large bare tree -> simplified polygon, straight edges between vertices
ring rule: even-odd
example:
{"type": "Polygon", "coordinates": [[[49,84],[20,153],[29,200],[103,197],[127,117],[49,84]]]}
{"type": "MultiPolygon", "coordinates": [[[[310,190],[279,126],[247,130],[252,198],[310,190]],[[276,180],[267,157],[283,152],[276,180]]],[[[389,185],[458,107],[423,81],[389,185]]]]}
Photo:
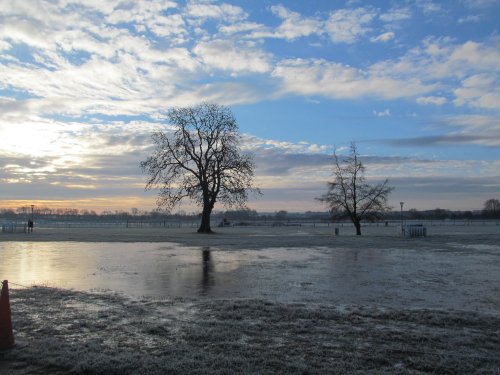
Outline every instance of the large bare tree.
{"type": "Polygon", "coordinates": [[[159,188],[158,205],[171,209],[185,198],[192,200],[202,207],[201,222],[198,232],[211,233],[210,216],[217,201],[226,206],[236,206],[243,207],[248,198],[248,192],[256,189],[252,187],[254,165],[252,156],[240,153],[240,144],[241,138],[236,120],[228,107],[207,103],[203,103],[197,106],[171,109],[168,113],[168,119],[174,130],[168,132],[158,131],[152,134],[152,138],[155,147],[152,155],[140,164],[149,177],[146,189],[159,188]]]}
{"type": "Polygon", "coordinates": [[[348,217],[355,226],[357,235],[361,235],[361,222],[364,220],[378,217],[381,213],[390,209],[387,202],[389,194],[394,188],[388,185],[389,182],[387,178],[383,183],[375,185],[371,185],[366,182],[365,175],[365,168],[360,159],[357,148],[355,143],[351,143],[349,156],[342,158],[334,151],[334,165],[333,169],[334,181],[328,183],[328,192],[318,199],[328,205],[333,215],[340,217],[348,217]]]}

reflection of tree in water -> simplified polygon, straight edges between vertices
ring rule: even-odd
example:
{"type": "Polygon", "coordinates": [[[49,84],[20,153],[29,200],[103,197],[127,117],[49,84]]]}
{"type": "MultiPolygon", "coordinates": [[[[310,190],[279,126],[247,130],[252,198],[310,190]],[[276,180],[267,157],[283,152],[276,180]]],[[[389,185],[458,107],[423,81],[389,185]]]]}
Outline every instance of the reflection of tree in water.
{"type": "Polygon", "coordinates": [[[210,287],[214,285],[214,280],[213,276],[214,266],[211,254],[210,247],[204,247],[202,250],[202,269],[201,290],[201,294],[206,295],[209,291],[210,287]]]}

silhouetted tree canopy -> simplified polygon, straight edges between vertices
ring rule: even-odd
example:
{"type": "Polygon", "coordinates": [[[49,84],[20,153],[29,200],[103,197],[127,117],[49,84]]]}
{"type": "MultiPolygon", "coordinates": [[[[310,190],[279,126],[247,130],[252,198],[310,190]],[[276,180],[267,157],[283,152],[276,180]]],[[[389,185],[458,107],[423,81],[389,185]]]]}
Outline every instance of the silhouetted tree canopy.
{"type": "Polygon", "coordinates": [[[364,175],[365,168],[360,159],[355,142],[350,145],[350,153],[347,157],[342,158],[334,151],[334,165],[333,169],[334,181],[328,183],[328,192],[318,199],[327,204],[334,215],[348,217],[353,223],[356,229],[356,234],[361,236],[361,221],[369,219],[374,219],[380,216],[384,212],[390,209],[387,202],[390,192],[395,188],[388,186],[388,178],[382,184],[372,185],[367,183],[364,175]]]}
{"type": "Polygon", "coordinates": [[[442,220],[450,218],[452,215],[450,210],[443,209],[439,208],[435,208],[437,209],[432,210],[430,217],[431,218],[433,219],[442,220]]]}
{"type": "Polygon", "coordinates": [[[493,218],[491,219],[500,218],[500,200],[491,198],[493,199],[489,199],[484,203],[483,212],[483,216],[487,218],[493,218]]]}
{"type": "Polygon", "coordinates": [[[275,213],[275,220],[282,221],[282,220],[286,220],[288,215],[288,212],[284,210],[281,210],[275,213]]]}
{"type": "Polygon", "coordinates": [[[155,148],[152,155],[140,165],[149,176],[146,189],[159,188],[158,205],[171,209],[186,197],[202,207],[201,224],[197,232],[211,233],[210,216],[217,201],[226,206],[244,207],[250,190],[259,190],[252,187],[254,172],[253,157],[240,153],[240,144],[241,138],[236,120],[229,108],[215,104],[204,103],[193,107],[173,108],[168,113],[168,119],[174,130],[168,132],[158,131],[152,134],[152,138],[155,148]]]}

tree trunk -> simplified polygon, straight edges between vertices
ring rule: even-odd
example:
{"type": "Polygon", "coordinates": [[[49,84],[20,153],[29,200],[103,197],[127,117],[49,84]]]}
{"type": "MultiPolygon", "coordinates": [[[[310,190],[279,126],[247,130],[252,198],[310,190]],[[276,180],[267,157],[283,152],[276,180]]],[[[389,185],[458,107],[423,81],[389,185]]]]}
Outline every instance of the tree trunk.
{"type": "Polygon", "coordinates": [[[356,229],[356,235],[361,235],[361,225],[360,221],[354,220],[353,221],[354,225],[356,229]]]}
{"type": "Polygon", "coordinates": [[[204,205],[202,213],[201,223],[199,228],[197,232],[200,233],[211,233],[210,218],[212,209],[208,206],[204,205]]]}

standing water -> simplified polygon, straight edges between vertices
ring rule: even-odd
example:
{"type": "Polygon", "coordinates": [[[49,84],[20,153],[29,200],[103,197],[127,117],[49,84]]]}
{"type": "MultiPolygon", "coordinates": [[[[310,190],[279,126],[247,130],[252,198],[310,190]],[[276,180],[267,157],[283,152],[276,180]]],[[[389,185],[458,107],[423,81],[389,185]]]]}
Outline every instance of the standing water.
{"type": "Polygon", "coordinates": [[[36,284],[80,290],[111,290],[134,296],[205,298],[263,298],[281,301],[302,301],[357,304],[372,304],[403,307],[421,307],[496,310],[500,307],[500,245],[468,247],[455,243],[443,244],[444,248],[431,250],[386,248],[374,249],[358,249],[350,247],[282,248],[271,248],[256,250],[224,250],[205,247],[187,247],[172,243],[54,242],[1,242],[0,247],[0,277],[10,281],[12,287],[36,284]]]}

